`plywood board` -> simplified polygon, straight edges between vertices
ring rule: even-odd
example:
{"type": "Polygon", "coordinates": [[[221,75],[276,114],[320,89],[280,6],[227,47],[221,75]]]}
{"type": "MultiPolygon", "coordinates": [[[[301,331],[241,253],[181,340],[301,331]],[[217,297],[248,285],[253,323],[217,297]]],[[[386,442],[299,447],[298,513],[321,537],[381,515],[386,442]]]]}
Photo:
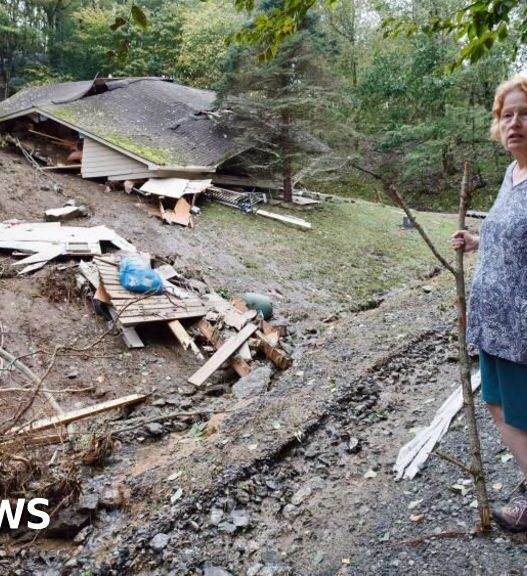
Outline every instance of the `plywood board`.
{"type": "Polygon", "coordinates": [[[140,187],[140,190],[149,194],[154,194],[158,196],[163,196],[168,198],[179,199],[186,194],[196,194],[202,192],[211,184],[211,180],[191,180],[179,178],[150,178],[147,182],[140,187]]]}

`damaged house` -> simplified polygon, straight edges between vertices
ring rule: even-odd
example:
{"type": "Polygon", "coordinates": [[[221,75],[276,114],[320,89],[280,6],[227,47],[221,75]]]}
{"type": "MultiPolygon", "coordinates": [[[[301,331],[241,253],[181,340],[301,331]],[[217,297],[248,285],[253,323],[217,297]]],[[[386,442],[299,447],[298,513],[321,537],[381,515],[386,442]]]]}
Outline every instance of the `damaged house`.
{"type": "Polygon", "coordinates": [[[158,78],[126,78],[70,82],[24,90],[0,103],[0,128],[16,137],[27,145],[37,158],[45,160],[52,167],[79,169],[83,178],[103,178],[113,181],[154,178],[212,179],[213,183],[225,184],[251,183],[239,173],[240,161],[233,161],[249,148],[235,138],[234,130],[228,130],[218,124],[218,113],[214,111],[215,92],[183,86],[168,79],[158,78]],[[62,156],[51,161],[45,152],[38,154],[45,141],[63,150],[62,156]]]}

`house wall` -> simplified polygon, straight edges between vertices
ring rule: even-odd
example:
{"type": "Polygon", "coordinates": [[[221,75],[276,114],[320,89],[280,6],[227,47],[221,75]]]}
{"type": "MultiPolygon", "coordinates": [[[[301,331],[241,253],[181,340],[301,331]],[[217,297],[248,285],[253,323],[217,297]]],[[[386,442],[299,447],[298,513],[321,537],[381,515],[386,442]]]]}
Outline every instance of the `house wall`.
{"type": "Polygon", "coordinates": [[[84,139],[81,173],[83,178],[107,177],[116,176],[133,173],[149,173],[147,165],[137,161],[89,138],[84,139]]]}

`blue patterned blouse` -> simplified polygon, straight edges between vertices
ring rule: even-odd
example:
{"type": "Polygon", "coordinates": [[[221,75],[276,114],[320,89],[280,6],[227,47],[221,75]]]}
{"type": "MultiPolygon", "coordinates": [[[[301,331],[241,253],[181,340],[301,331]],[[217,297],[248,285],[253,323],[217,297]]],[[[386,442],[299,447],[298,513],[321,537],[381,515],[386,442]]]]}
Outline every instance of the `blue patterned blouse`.
{"type": "Polygon", "coordinates": [[[515,162],[507,168],[503,182],[495,202],[480,229],[479,259],[473,279],[469,303],[467,340],[492,355],[518,363],[527,365],[527,180],[512,186],[512,172],[515,162]]]}

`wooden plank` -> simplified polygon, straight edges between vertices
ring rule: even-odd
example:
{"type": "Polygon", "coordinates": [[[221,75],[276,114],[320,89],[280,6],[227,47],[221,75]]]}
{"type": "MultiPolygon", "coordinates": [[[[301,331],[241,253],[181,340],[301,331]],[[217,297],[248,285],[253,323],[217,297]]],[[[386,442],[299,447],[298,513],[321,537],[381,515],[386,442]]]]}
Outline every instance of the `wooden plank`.
{"type": "Polygon", "coordinates": [[[312,227],[311,223],[299,218],[292,216],[279,214],[259,209],[255,209],[254,213],[258,215],[285,223],[293,225],[305,230],[310,230],[312,227]]]}
{"type": "Polygon", "coordinates": [[[179,320],[175,320],[168,323],[170,329],[183,348],[186,350],[190,348],[194,354],[199,360],[204,361],[205,359],[203,355],[196,344],[191,336],[187,332],[179,320]]]}
{"type": "Polygon", "coordinates": [[[189,378],[189,382],[197,386],[201,386],[210,376],[214,372],[233,354],[239,349],[248,338],[258,329],[254,324],[249,324],[243,328],[240,332],[228,339],[204,365],[194,374],[189,378]]]}
{"type": "MultiPolygon", "coordinates": [[[[209,323],[206,319],[202,318],[197,324],[197,327],[207,340],[217,349],[221,347],[224,343],[224,340],[218,330],[209,323]]],[[[240,377],[243,377],[251,372],[250,366],[242,359],[238,355],[234,355],[229,360],[230,364],[240,377]]]]}
{"type": "Polygon", "coordinates": [[[256,335],[260,342],[264,353],[268,359],[272,361],[279,369],[284,370],[288,368],[291,364],[291,360],[286,356],[284,352],[279,349],[275,347],[268,341],[266,337],[260,330],[256,331],[256,335]]]}
{"type": "Polygon", "coordinates": [[[179,319],[178,320],[190,318],[198,318],[204,316],[207,312],[177,312],[179,313],[161,314],[146,316],[121,317],[121,323],[125,326],[134,326],[139,324],[173,320],[179,319]]]}
{"type": "Polygon", "coordinates": [[[109,307],[109,312],[124,341],[126,345],[129,349],[142,348],[145,346],[138,334],[135,328],[122,326],[117,313],[113,307],[109,307]]]}
{"type": "Polygon", "coordinates": [[[0,442],[0,448],[1,450],[16,448],[18,449],[22,446],[41,446],[62,443],[68,440],[68,432],[61,433],[54,433],[41,436],[35,436],[29,435],[22,438],[11,439],[0,442]]]}
{"type": "MultiPolygon", "coordinates": [[[[169,302],[158,301],[148,302],[148,299],[142,300],[136,302],[132,299],[130,299],[131,304],[125,308],[125,312],[129,314],[132,311],[143,312],[164,311],[168,311],[172,310],[177,312],[182,311],[194,311],[203,309],[205,314],[208,310],[199,303],[184,305],[176,305],[169,302]]],[[[114,302],[115,308],[119,311],[124,309],[126,304],[123,300],[116,299],[114,302]]]]}
{"type": "Polygon", "coordinates": [[[9,432],[18,434],[30,431],[41,431],[60,426],[66,425],[72,422],[91,417],[107,411],[143,402],[149,396],[142,394],[133,394],[127,396],[93,405],[93,406],[67,412],[48,418],[41,419],[22,426],[10,429],[9,432]]]}
{"type": "Polygon", "coordinates": [[[61,164],[57,165],[41,167],[40,169],[45,171],[64,170],[80,169],[81,168],[81,164],[70,164],[64,165],[66,164],[60,165],[61,164]]]}

